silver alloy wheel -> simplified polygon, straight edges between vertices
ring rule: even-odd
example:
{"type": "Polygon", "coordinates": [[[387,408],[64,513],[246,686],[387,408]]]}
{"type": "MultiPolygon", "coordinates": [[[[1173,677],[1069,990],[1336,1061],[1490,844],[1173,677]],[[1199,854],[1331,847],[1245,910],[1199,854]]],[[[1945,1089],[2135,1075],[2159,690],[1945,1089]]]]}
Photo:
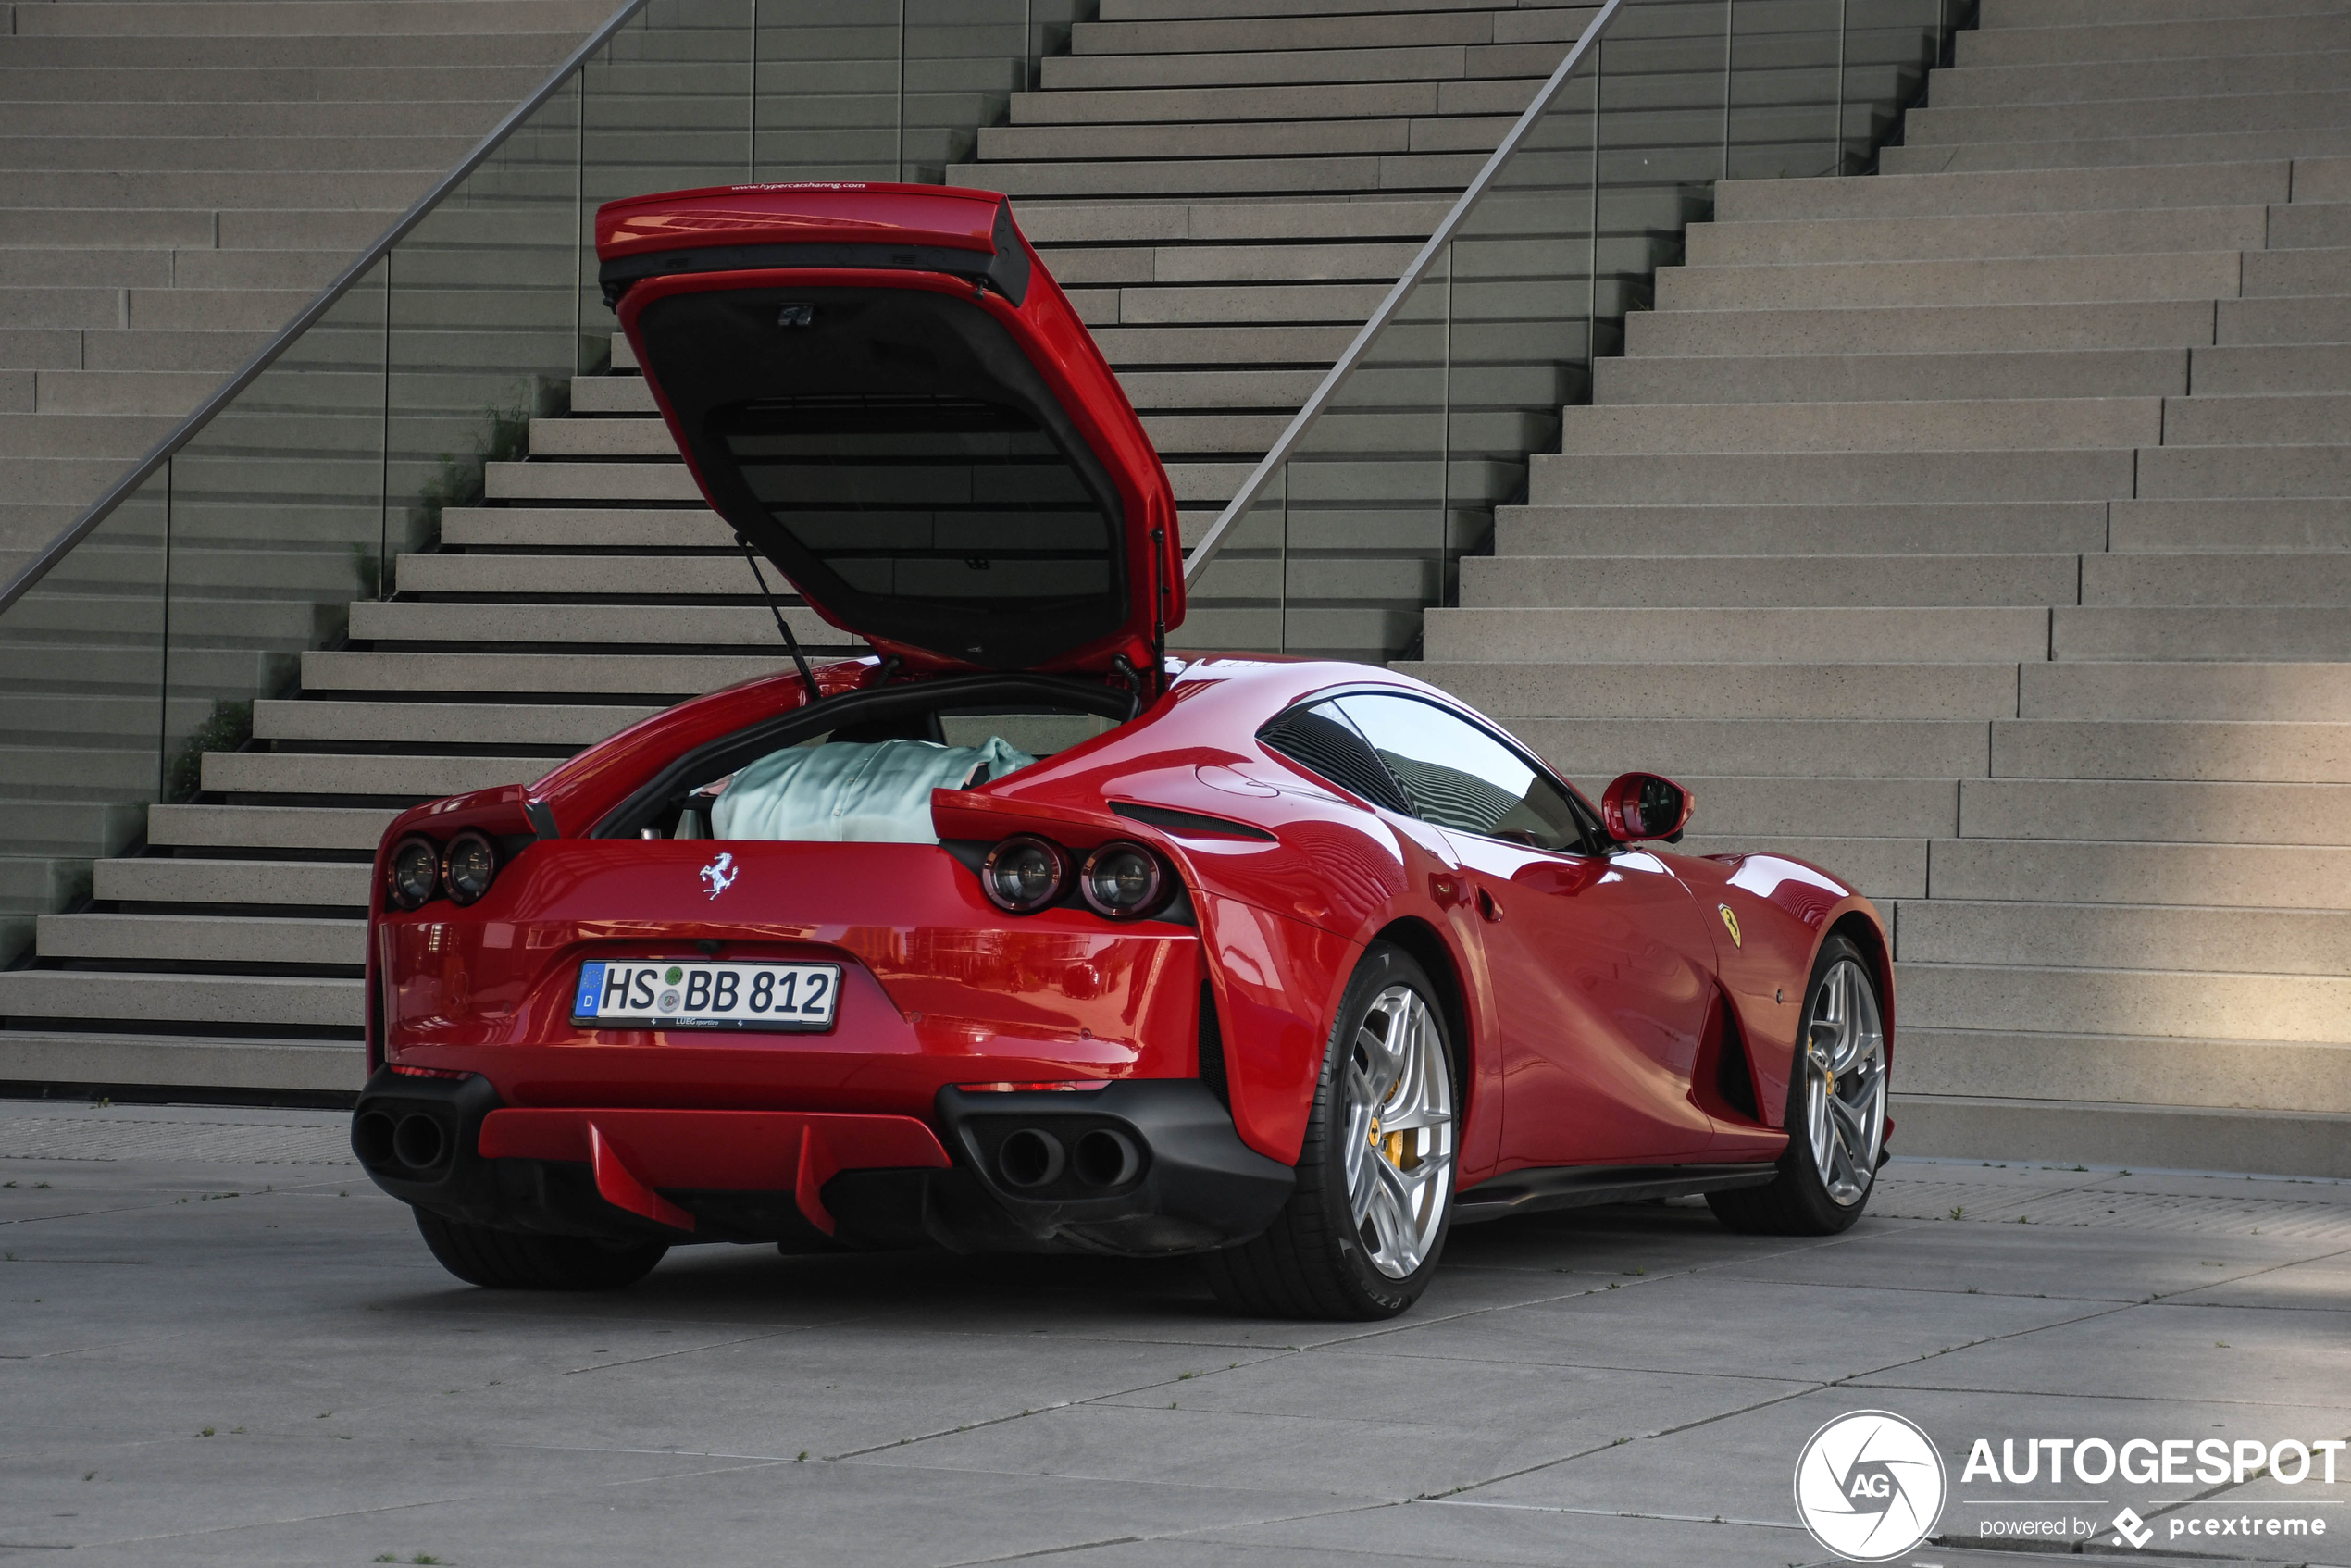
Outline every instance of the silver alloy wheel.
{"type": "Polygon", "coordinates": [[[1449,1070],[1437,1026],[1425,1001],[1410,986],[1396,983],[1380,991],[1361,1025],[1341,1074],[1347,1121],[1345,1176],[1351,1219],[1374,1265],[1387,1278],[1403,1279],[1420,1268],[1437,1243],[1449,1202],[1455,1159],[1455,1122],[1449,1070]]]}
{"type": "Polygon", "coordinates": [[[1843,1208],[1860,1204],[1872,1185],[1884,1140],[1887,1091],[1885,1043],[1876,993],[1859,963],[1841,958],[1826,973],[1813,993],[1803,1051],[1807,1124],[1818,1172],[1830,1199],[1843,1208]]]}

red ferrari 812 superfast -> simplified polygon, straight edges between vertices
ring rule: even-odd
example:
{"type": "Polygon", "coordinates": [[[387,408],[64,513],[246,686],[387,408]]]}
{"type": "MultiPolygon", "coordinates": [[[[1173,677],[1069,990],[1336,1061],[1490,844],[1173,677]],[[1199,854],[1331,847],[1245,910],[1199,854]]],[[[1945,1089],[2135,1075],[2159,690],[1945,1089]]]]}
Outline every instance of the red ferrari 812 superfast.
{"type": "Polygon", "coordinates": [[[591,747],[533,783],[451,798],[404,813],[380,844],[367,949],[369,1076],[352,1127],[356,1153],[453,1273],[482,1287],[584,1288],[627,1285],[686,1242],[1199,1256],[1222,1298],[1249,1313],[1364,1319],[1401,1313],[1423,1292],[1453,1225],[1574,1205],[1700,1193],[1733,1228],[1822,1234],[1851,1224],[1885,1156],[1893,1000],[1887,940],[1876,909],[1833,876],[1779,854],[1673,855],[1692,803],[1670,779],[1628,773],[1592,804],[1502,729],[1437,689],[1359,664],[1168,652],[1185,604],[1176,504],[1166,475],[1121,387],[999,195],[958,189],[842,183],[704,190],[615,203],[598,216],[603,283],[677,443],[718,516],[826,621],[865,639],[874,655],[782,673],[682,703],[591,747]]]}

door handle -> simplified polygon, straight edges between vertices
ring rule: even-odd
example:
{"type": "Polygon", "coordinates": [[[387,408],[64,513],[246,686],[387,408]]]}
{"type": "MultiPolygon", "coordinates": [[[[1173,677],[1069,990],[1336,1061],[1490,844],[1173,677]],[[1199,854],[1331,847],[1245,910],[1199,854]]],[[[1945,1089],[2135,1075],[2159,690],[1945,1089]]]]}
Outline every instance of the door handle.
{"type": "Polygon", "coordinates": [[[1477,909],[1482,918],[1490,923],[1498,923],[1504,917],[1501,906],[1496,902],[1489,891],[1481,887],[1476,895],[1477,909]]]}

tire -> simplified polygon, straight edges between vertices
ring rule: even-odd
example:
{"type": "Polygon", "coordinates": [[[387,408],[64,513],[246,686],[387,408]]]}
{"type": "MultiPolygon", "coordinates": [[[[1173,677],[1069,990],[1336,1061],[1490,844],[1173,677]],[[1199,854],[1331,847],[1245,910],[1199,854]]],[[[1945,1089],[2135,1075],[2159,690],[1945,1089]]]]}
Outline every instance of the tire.
{"type": "Polygon", "coordinates": [[[1707,1202],[1721,1223],[1736,1233],[1827,1236],[1852,1226],[1865,1207],[1884,1150],[1888,1076],[1881,1000],[1874,970],[1854,942],[1835,935],[1824,943],[1806,986],[1803,1030],[1793,1060],[1785,1120],[1790,1139],[1769,1185],[1707,1194],[1707,1202]]]}
{"type": "Polygon", "coordinates": [[[417,1226],[433,1256],[455,1277],[484,1288],[580,1291],[618,1288],[634,1284],[658,1264],[669,1248],[662,1242],[616,1246],[587,1238],[545,1236],[506,1231],[451,1219],[419,1209],[414,1211],[417,1226]]]}
{"type": "Polygon", "coordinates": [[[1225,1305],[1252,1316],[1372,1321],[1394,1316],[1414,1304],[1437,1267],[1452,1214],[1457,1156],[1461,1073],[1437,990],[1421,966],[1399,947],[1374,942],[1350,979],[1321,1067],[1297,1168],[1297,1188],[1266,1233],[1249,1242],[1203,1258],[1210,1283],[1225,1305]],[[1350,1200],[1350,1152],[1358,1201],[1350,1200]]]}

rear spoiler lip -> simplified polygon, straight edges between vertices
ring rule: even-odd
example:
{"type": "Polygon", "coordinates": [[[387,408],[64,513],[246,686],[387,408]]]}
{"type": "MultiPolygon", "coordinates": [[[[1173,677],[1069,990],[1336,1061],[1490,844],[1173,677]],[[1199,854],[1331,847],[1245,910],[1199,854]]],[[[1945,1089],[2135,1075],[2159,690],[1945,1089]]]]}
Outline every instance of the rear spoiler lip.
{"type": "MultiPolygon", "coordinates": [[[[987,248],[951,231],[936,231],[897,239],[871,238],[872,226],[846,220],[840,227],[860,238],[835,240],[777,239],[760,243],[740,242],[752,226],[740,223],[703,237],[682,233],[656,249],[624,242],[601,244],[599,279],[606,306],[615,309],[632,284],[649,278],[688,273],[783,268],[925,271],[968,278],[981,290],[991,286],[1016,308],[1026,300],[1033,271],[1032,257],[1014,223],[1009,201],[998,195],[987,248]]],[[[777,229],[805,230],[806,226],[778,223],[777,229]]]]}

